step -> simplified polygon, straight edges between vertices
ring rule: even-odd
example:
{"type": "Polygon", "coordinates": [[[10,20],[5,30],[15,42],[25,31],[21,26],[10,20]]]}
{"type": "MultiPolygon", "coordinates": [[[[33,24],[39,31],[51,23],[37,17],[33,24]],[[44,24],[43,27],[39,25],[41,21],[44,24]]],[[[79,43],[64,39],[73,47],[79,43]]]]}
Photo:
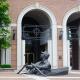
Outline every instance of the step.
{"type": "Polygon", "coordinates": [[[7,71],[11,72],[10,71],[12,72],[16,69],[12,68],[0,68],[0,72],[9,72],[7,71]]]}

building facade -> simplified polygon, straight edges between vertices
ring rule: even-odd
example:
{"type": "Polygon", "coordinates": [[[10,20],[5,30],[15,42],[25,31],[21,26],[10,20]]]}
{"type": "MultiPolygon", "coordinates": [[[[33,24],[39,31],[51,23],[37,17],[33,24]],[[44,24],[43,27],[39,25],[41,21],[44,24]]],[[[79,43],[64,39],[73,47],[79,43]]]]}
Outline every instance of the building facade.
{"type": "MultiPolygon", "coordinates": [[[[17,69],[22,66],[26,63],[30,64],[32,62],[37,62],[40,58],[40,53],[43,51],[48,51],[48,52],[50,55],[49,60],[51,64],[51,67],[54,68],[69,67],[70,70],[80,70],[80,35],[80,27],[79,29],[80,23],[80,1],[78,0],[15,0],[17,1],[12,0],[8,0],[10,6],[9,11],[9,15],[11,16],[12,22],[10,26],[13,34],[12,40],[11,44],[12,43],[11,47],[7,50],[8,55],[7,56],[7,63],[12,65],[13,68],[17,69]]],[[[4,61],[2,57],[2,63],[3,65],[4,61]]],[[[1,56],[3,57],[3,55],[1,56]]]]}

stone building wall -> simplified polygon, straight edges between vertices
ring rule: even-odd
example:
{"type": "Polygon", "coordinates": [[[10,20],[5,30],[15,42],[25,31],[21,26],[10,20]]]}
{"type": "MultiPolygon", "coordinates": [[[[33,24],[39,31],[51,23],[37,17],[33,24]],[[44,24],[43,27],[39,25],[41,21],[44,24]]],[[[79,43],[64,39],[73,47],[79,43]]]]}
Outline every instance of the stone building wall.
{"type": "MultiPolygon", "coordinates": [[[[58,62],[58,67],[62,67],[63,65],[63,40],[61,39],[59,39],[60,30],[61,31],[63,26],[62,25],[63,19],[66,13],[67,12],[78,5],[79,5],[80,1],[79,3],[79,0],[8,0],[10,5],[9,13],[12,19],[12,24],[16,24],[17,26],[17,22],[19,14],[20,14],[25,7],[30,7],[28,6],[35,5],[37,3],[47,8],[52,12],[56,19],[57,23],[57,25],[61,26],[61,28],[58,28],[56,25],[57,29],[57,48],[58,62]]],[[[16,68],[17,62],[17,43],[16,39],[14,40],[12,40],[12,46],[11,51],[12,49],[11,58],[11,63],[13,68],[16,68]]],[[[17,30],[15,27],[16,32],[17,34],[17,30]]]]}

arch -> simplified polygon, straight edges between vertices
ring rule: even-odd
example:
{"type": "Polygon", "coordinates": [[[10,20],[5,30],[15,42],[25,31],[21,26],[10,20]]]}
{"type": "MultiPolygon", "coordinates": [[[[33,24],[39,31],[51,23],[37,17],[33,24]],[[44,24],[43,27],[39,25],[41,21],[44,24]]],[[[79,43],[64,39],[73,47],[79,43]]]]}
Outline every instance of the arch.
{"type": "Polygon", "coordinates": [[[56,21],[55,17],[50,10],[49,10],[43,6],[39,5],[34,5],[27,7],[22,10],[18,18],[17,25],[17,68],[23,65],[24,65],[23,59],[24,60],[22,57],[23,56],[22,52],[22,48],[21,45],[22,47],[21,40],[21,34],[22,36],[21,29],[21,24],[23,16],[31,10],[36,9],[38,9],[44,11],[46,13],[47,13],[51,20],[52,34],[56,35],[54,36],[52,36],[52,49],[53,47],[52,52],[50,55],[51,55],[51,61],[50,59],[51,65],[52,67],[57,68],[57,34],[56,21]]]}
{"type": "Polygon", "coordinates": [[[65,15],[63,19],[62,25],[63,27],[63,67],[69,67],[69,69],[71,69],[70,64],[70,53],[69,44],[70,44],[68,40],[67,39],[67,26],[66,26],[68,18],[74,13],[80,11],[79,7],[80,7],[80,6],[79,6],[76,7],[68,11],[65,15]]]}

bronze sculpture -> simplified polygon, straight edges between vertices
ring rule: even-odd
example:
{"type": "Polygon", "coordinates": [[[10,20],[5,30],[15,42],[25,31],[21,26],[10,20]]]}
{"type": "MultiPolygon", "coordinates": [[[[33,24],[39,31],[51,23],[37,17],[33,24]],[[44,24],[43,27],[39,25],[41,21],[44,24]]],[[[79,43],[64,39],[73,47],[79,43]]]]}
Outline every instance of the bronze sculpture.
{"type": "Polygon", "coordinates": [[[45,51],[46,52],[42,52],[40,58],[41,56],[41,60],[35,63],[31,63],[31,65],[29,65],[25,64],[22,68],[17,74],[18,74],[22,71],[24,67],[26,67],[26,71],[27,69],[26,74],[33,74],[46,76],[50,76],[59,75],[63,75],[68,74],[68,67],[55,69],[51,69],[51,66],[48,60],[49,56],[49,54],[45,51]]]}
{"type": "Polygon", "coordinates": [[[49,56],[49,54],[47,53],[41,53],[41,60],[40,61],[35,63],[31,63],[31,65],[26,65],[26,68],[31,70],[28,72],[31,74],[39,74],[39,71],[35,69],[35,67],[41,71],[41,72],[45,74],[46,72],[50,72],[51,70],[51,66],[48,60],[49,56]]]}

